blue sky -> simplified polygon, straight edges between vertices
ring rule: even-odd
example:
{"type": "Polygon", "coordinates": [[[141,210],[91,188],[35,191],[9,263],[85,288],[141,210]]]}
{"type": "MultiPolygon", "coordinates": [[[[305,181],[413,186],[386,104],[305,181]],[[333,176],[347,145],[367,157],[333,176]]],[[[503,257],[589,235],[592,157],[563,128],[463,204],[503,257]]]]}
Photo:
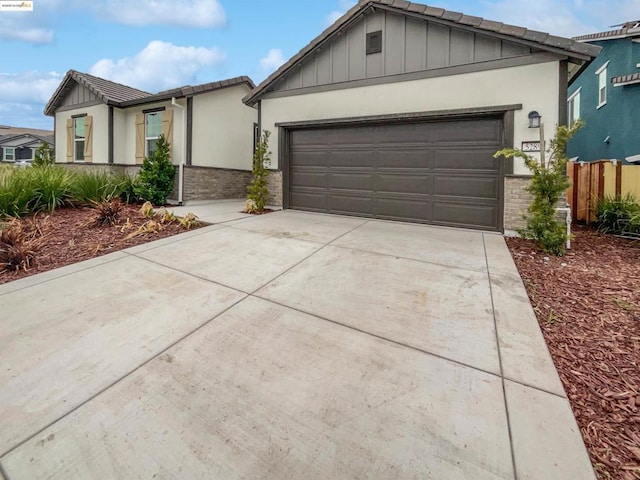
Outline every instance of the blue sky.
{"type": "MultiPolygon", "coordinates": [[[[247,74],[257,83],[304,46],[356,2],[344,0],[35,0],[33,12],[0,12],[0,124],[38,128],[52,128],[53,120],[42,113],[44,106],[68,69],[83,71],[152,92],[187,84],[201,83],[247,74]]],[[[611,25],[640,17],[640,0],[442,0],[428,4],[564,36],[569,36],[605,30],[611,25]]]]}

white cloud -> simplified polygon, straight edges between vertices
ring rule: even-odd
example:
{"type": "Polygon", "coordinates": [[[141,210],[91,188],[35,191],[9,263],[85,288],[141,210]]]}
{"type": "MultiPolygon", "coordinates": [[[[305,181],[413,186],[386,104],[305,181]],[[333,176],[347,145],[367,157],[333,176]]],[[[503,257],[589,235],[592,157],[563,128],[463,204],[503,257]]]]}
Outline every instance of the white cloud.
{"type": "Polygon", "coordinates": [[[187,27],[216,27],[225,26],[227,19],[224,9],[218,0],[95,0],[88,2],[84,0],[77,3],[78,7],[85,6],[92,9],[99,17],[117,23],[136,26],[151,25],[161,25],[187,27]]]}
{"type": "Polygon", "coordinates": [[[187,46],[177,46],[170,43],[156,40],[151,42],[141,51],[133,57],[127,57],[115,60],[109,59],[103,59],[94,64],[89,70],[90,74],[150,92],[173,88],[186,84],[194,82],[197,74],[202,68],[216,66],[225,61],[225,54],[217,48],[211,48],[187,46]]]}
{"type": "Polygon", "coordinates": [[[53,93],[56,89],[61,81],[64,75],[56,72],[43,73],[34,71],[29,71],[15,74],[0,73],[0,102],[34,104],[43,104],[48,102],[53,93]]]}
{"type": "Polygon", "coordinates": [[[579,1],[574,3],[569,1],[559,2],[555,0],[539,0],[535,1],[525,0],[501,0],[486,3],[481,15],[489,19],[515,25],[520,25],[532,30],[547,32],[559,36],[569,37],[599,30],[583,14],[579,1]]]}
{"type": "Polygon", "coordinates": [[[328,26],[332,24],[336,21],[343,15],[352,7],[357,3],[352,0],[340,0],[339,4],[339,8],[333,11],[328,14],[325,20],[325,26],[328,26]]]}
{"type": "Polygon", "coordinates": [[[266,56],[261,59],[260,63],[264,71],[273,71],[277,69],[286,62],[286,59],[284,58],[282,50],[278,49],[271,49],[266,56]]]}

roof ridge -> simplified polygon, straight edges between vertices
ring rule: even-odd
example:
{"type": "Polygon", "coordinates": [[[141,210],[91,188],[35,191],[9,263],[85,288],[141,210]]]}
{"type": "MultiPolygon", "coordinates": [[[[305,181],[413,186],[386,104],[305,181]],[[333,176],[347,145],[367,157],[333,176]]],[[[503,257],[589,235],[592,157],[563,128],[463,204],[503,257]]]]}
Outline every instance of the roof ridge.
{"type": "MultiPolygon", "coordinates": [[[[106,78],[97,76],[84,72],[77,71],[78,70],[68,70],[77,76],[88,77],[111,83],[112,84],[132,90],[135,90],[139,92],[143,93],[147,95],[152,95],[152,93],[134,87],[110,80],[106,78]]],[[[94,84],[95,89],[96,88],[94,84]]]]}

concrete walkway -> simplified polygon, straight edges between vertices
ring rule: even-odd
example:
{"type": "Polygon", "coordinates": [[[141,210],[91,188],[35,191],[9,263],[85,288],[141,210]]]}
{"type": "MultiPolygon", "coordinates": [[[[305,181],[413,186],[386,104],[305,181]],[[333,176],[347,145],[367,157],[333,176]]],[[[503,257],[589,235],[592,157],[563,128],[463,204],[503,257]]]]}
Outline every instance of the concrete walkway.
{"type": "Polygon", "coordinates": [[[503,240],[499,235],[284,210],[263,216],[243,216],[238,201],[185,207],[216,225],[0,286],[0,475],[8,479],[130,479],[135,478],[242,479],[499,479],[538,480],[595,479],[587,453],[520,279],[503,240]]]}

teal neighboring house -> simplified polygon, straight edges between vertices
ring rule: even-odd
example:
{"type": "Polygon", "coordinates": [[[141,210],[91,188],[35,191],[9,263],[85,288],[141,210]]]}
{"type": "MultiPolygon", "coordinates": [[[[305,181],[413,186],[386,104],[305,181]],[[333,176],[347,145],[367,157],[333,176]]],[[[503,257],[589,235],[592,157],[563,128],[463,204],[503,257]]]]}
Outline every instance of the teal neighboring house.
{"type": "Polygon", "coordinates": [[[575,37],[574,40],[603,47],[601,52],[592,63],[571,82],[568,91],[568,120],[569,126],[580,117],[586,124],[568,144],[568,153],[570,157],[578,157],[578,161],[617,160],[634,163],[640,163],[640,20],[619,25],[615,30],[575,37]]]}

